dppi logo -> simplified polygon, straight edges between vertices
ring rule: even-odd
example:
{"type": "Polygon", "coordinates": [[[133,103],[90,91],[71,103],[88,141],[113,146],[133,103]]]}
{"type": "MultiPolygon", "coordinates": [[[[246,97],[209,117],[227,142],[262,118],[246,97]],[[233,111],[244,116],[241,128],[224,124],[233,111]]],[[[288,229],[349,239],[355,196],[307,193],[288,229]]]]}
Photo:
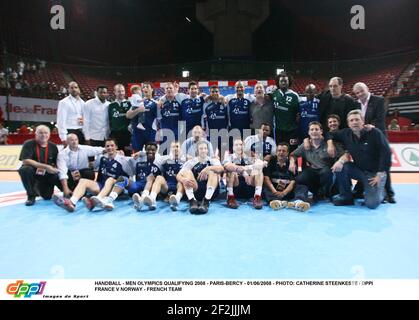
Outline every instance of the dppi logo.
{"type": "Polygon", "coordinates": [[[6,290],[8,294],[13,295],[18,298],[22,297],[27,298],[31,298],[33,294],[34,295],[42,295],[45,288],[47,282],[46,281],[42,281],[38,283],[26,283],[25,284],[23,280],[19,280],[15,282],[17,283],[12,283],[8,285],[6,290]]]}

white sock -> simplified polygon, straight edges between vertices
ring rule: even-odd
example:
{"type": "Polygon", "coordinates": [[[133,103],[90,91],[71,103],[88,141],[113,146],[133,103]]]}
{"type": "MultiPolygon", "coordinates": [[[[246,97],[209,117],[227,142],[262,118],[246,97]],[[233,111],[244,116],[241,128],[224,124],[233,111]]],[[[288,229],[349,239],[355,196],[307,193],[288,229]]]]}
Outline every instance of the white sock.
{"type": "Polygon", "coordinates": [[[117,199],[118,195],[116,192],[112,191],[109,195],[110,198],[114,201],[117,199]]]}
{"type": "Polygon", "coordinates": [[[214,187],[210,186],[208,186],[207,189],[205,196],[206,199],[209,200],[212,198],[214,191],[214,187]]]}
{"type": "Polygon", "coordinates": [[[152,200],[155,201],[157,196],[157,193],[152,191],[149,195],[152,200]]]}
{"type": "Polygon", "coordinates": [[[78,201],[78,199],[73,196],[70,198],[71,203],[74,205],[76,205],[78,201]]]}
{"type": "Polygon", "coordinates": [[[142,198],[144,198],[144,197],[149,195],[150,194],[148,190],[144,190],[141,195],[142,198]]]}
{"type": "Polygon", "coordinates": [[[262,190],[262,186],[256,186],[255,189],[255,196],[261,196],[262,190]]]}
{"type": "Polygon", "coordinates": [[[181,194],[183,193],[177,192],[175,196],[178,204],[179,203],[180,203],[181,200],[183,195],[181,194]]]}
{"type": "Polygon", "coordinates": [[[186,194],[189,201],[190,200],[195,199],[194,193],[192,188],[186,188],[185,191],[186,194]]]}
{"type": "Polygon", "coordinates": [[[234,196],[233,187],[227,187],[226,189],[229,196],[234,196]]]}

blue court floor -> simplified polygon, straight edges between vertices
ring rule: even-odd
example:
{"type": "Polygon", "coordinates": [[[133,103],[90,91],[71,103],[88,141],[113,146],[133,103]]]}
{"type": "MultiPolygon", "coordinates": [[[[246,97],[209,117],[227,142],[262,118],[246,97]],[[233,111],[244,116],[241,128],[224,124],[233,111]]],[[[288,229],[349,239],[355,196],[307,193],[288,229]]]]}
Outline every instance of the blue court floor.
{"type": "MultiPolygon", "coordinates": [[[[49,201],[37,201],[36,205],[29,208],[19,204],[0,208],[0,278],[71,278],[201,279],[233,278],[237,279],[296,278],[351,278],[355,277],[376,278],[419,278],[419,234],[419,184],[400,184],[394,186],[398,203],[394,205],[384,204],[376,210],[370,210],[359,205],[352,207],[335,207],[328,203],[317,204],[307,214],[286,209],[274,212],[268,207],[256,212],[246,203],[237,210],[227,209],[221,201],[212,204],[208,215],[194,216],[189,214],[186,203],[182,204],[181,211],[174,213],[163,203],[159,203],[158,210],[139,213],[133,210],[129,200],[118,201],[113,212],[96,211],[88,212],[80,201],[76,213],[68,213],[49,201]]],[[[9,183],[1,182],[0,194],[23,189],[18,182],[9,183]]]]}

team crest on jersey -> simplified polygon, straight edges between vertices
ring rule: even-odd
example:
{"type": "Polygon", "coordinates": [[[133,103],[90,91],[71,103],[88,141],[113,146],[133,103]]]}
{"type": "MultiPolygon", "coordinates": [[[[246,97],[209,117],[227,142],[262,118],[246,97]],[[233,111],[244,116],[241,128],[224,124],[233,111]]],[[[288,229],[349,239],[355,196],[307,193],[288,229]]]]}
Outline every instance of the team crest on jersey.
{"type": "Polygon", "coordinates": [[[286,98],[286,102],[288,103],[292,102],[292,97],[288,96],[286,98]]]}

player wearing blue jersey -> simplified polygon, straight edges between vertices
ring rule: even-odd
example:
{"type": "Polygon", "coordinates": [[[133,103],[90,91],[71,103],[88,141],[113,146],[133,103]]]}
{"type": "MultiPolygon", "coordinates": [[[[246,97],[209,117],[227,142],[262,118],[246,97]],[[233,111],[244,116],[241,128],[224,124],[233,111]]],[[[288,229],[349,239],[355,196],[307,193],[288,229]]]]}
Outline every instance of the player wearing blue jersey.
{"type": "Polygon", "coordinates": [[[251,103],[255,100],[254,96],[249,94],[245,94],[245,87],[242,81],[237,81],[235,85],[236,94],[232,94],[225,97],[228,110],[229,120],[229,129],[239,129],[242,139],[245,139],[250,134],[250,107],[251,103]],[[243,135],[247,132],[244,132],[245,128],[249,130],[248,134],[245,138],[243,135]]]}
{"type": "Polygon", "coordinates": [[[190,82],[188,86],[189,90],[189,96],[181,101],[181,120],[186,122],[186,136],[188,136],[193,128],[198,125],[201,125],[202,117],[203,113],[204,97],[199,95],[199,88],[197,82],[190,82]]]}
{"type": "Polygon", "coordinates": [[[220,174],[224,172],[224,168],[223,167],[218,159],[208,157],[208,146],[204,141],[199,142],[197,147],[198,151],[198,155],[184,164],[177,177],[179,182],[182,183],[185,189],[186,196],[188,197],[190,208],[190,212],[193,214],[204,214],[208,212],[210,201],[218,195],[220,174]],[[202,201],[199,204],[198,201],[202,201]]]}
{"type": "Polygon", "coordinates": [[[218,134],[219,131],[223,129],[228,129],[228,113],[227,108],[221,101],[218,86],[214,85],[210,87],[210,95],[206,99],[203,111],[202,128],[207,131],[209,139],[212,142],[214,135],[218,135],[218,140],[216,146],[218,150],[218,154],[221,155],[223,150],[228,150],[228,139],[224,142],[218,134]]]}
{"type": "MultiPolygon", "coordinates": [[[[138,211],[140,210],[143,204],[142,198],[149,194],[151,187],[156,176],[160,174],[160,169],[153,163],[156,157],[157,145],[155,142],[148,142],[145,146],[145,152],[141,151],[135,154],[133,158],[130,159],[130,164],[134,174],[135,181],[126,177],[122,177],[118,179],[112,191],[107,198],[101,200],[106,203],[113,203],[120,194],[126,189],[134,202],[134,208],[138,211]]],[[[150,207],[150,211],[156,208],[150,207]]]]}
{"type": "Polygon", "coordinates": [[[229,208],[236,209],[239,207],[236,198],[248,199],[253,197],[253,205],[255,209],[262,209],[263,205],[261,195],[264,178],[262,168],[263,170],[263,161],[259,159],[246,156],[243,149],[243,141],[239,139],[235,139],[233,146],[233,153],[229,155],[223,162],[225,171],[227,172],[227,205],[229,208]]]}
{"type": "Polygon", "coordinates": [[[131,143],[134,152],[141,151],[147,142],[156,140],[156,129],[157,107],[157,102],[153,98],[153,91],[152,84],[148,82],[145,82],[142,84],[143,100],[139,107],[133,107],[127,112],[126,117],[132,120],[132,130],[133,128],[131,143]],[[138,122],[138,118],[142,113],[144,119],[142,123],[145,130],[137,129],[138,122]]]}
{"type": "MultiPolygon", "coordinates": [[[[160,134],[161,134],[160,138],[161,144],[165,143],[169,137],[175,140],[179,139],[178,138],[178,134],[180,115],[180,111],[181,99],[180,95],[177,95],[177,86],[173,83],[169,82],[166,86],[164,99],[160,99],[157,111],[157,117],[159,120],[159,127],[161,131],[160,134]]],[[[169,141],[170,143],[173,141],[169,141]]]]}
{"type": "MultiPolygon", "coordinates": [[[[116,180],[120,177],[128,177],[132,172],[132,171],[127,158],[119,154],[118,155],[117,146],[115,139],[110,138],[106,140],[105,145],[106,154],[96,159],[95,164],[98,168],[98,175],[96,181],[94,181],[87,179],[81,179],[75,189],[71,198],[69,199],[59,196],[54,196],[54,203],[70,212],[74,211],[77,203],[83,196],[88,191],[93,194],[107,196],[111,190],[116,180]]],[[[90,211],[93,209],[95,205],[91,200],[86,197],[82,199],[90,211]]],[[[110,208],[104,206],[105,210],[110,208]]]]}
{"type": "Polygon", "coordinates": [[[177,181],[177,175],[181,169],[185,161],[182,158],[180,144],[176,141],[171,143],[171,150],[169,155],[158,157],[155,162],[155,164],[160,170],[161,174],[155,178],[150,194],[144,197],[143,202],[151,208],[156,208],[156,198],[161,193],[169,196],[168,202],[169,200],[170,207],[173,211],[177,211],[178,206],[183,195],[184,191],[183,185],[177,181]]]}
{"type": "Polygon", "coordinates": [[[315,97],[317,92],[315,84],[308,84],[305,89],[306,97],[301,97],[299,103],[299,136],[301,141],[308,137],[309,123],[315,121],[320,121],[320,116],[318,107],[320,100],[315,97]]]}

